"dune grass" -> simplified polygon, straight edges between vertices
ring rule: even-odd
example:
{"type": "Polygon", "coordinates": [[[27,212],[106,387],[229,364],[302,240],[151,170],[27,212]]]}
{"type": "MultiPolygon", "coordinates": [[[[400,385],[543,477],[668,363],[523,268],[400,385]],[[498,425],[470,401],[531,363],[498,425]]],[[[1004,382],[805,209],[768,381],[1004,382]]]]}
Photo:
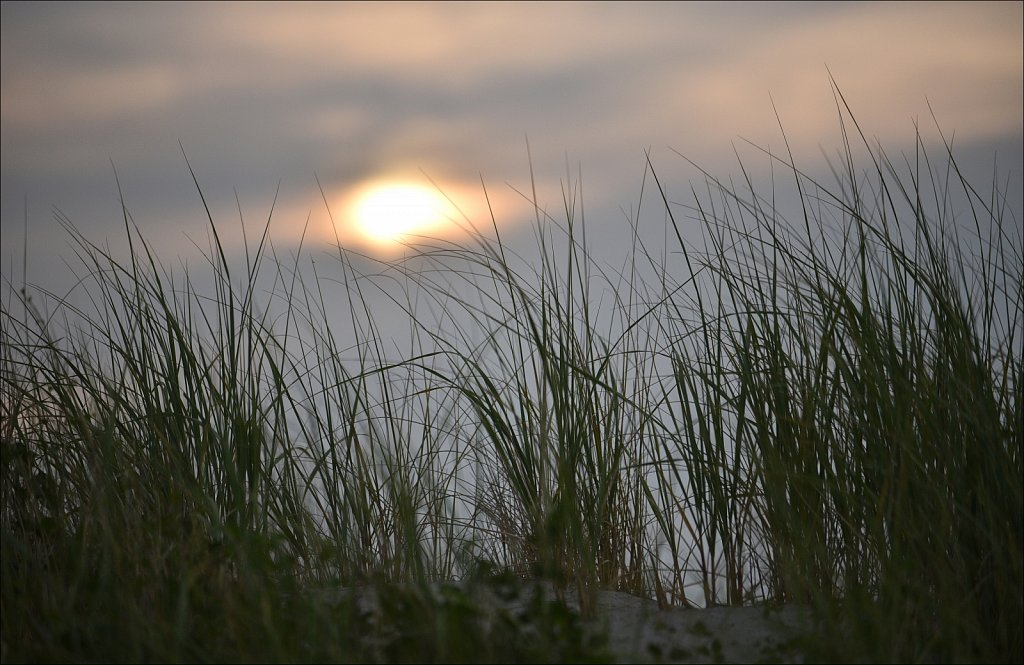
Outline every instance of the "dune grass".
{"type": "Polygon", "coordinates": [[[801,172],[790,156],[765,155],[774,166],[769,190],[760,190],[745,168],[739,188],[710,176],[679,206],[650,165],[644,198],[677,244],[659,253],[644,243],[639,210],[631,253],[619,270],[598,265],[589,248],[580,190],[568,183],[557,217],[535,204],[538,265],[514,256],[492,219],[459,245],[423,238],[405,259],[365,272],[348,249],[336,247],[342,295],[301,260],[277,257],[267,226],[240,268],[229,260],[211,215],[210,288],[165,268],[124,210],[131,261],[121,263],[66,224],[84,267],[77,304],[7,282],[0,322],[0,442],[2,446],[2,647],[4,660],[587,660],[607,655],[581,639],[571,613],[538,604],[533,624],[490,620],[454,585],[439,596],[429,582],[546,579],[578,595],[585,613],[599,588],[655,597],[665,606],[807,603],[821,619],[808,634],[807,652],[827,660],[1024,660],[1022,441],[1022,242],[1019,219],[1006,209],[998,183],[984,196],[961,177],[950,145],[937,162],[918,135],[917,152],[892,160],[847,116],[835,184],[825,187],[801,172]],[[323,603],[319,590],[370,584],[387,591],[385,624],[373,622],[354,605],[323,603]],[[387,296],[408,314],[408,352],[396,358],[374,319],[372,301],[387,296]],[[327,321],[338,306],[349,315],[353,336],[340,339],[327,321]],[[795,218],[776,210],[778,190],[789,186],[799,204],[795,218]]]}

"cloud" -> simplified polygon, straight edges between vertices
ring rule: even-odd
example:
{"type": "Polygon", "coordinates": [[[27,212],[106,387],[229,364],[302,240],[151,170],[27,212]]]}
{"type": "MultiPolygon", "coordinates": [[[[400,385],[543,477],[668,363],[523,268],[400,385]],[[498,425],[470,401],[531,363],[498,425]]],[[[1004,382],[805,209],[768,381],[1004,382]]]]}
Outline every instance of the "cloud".
{"type": "Polygon", "coordinates": [[[509,195],[505,181],[525,191],[530,188],[525,136],[529,139],[541,201],[555,209],[561,202],[560,180],[573,179],[580,163],[590,217],[621,225],[642,178],[645,148],[651,147],[661,167],[674,148],[713,170],[732,168],[731,144],[739,135],[778,148],[781,139],[771,105],[772,98],[799,159],[818,160],[818,146],[833,147],[841,141],[825,65],[830,67],[867,134],[894,148],[910,146],[915,116],[928,128],[926,97],[932,101],[942,127],[966,147],[1020,140],[1024,73],[1020,4],[812,4],[520,3],[457,5],[426,3],[336,4],[3,4],[1,64],[3,218],[20,218],[24,192],[44,198],[34,209],[47,211],[56,198],[73,218],[104,217],[113,189],[108,159],[116,163],[137,206],[167,227],[195,217],[191,184],[176,143],[181,140],[217,208],[232,213],[236,187],[242,200],[262,200],[284,178],[283,206],[300,211],[319,207],[313,172],[334,193],[384,174],[423,170],[458,191],[476,187],[481,174],[494,194],[509,195]]]}
{"type": "Polygon", "coordinates": [[[1020,131],[1023,112],[1020,11],[1011,5],[984,7],[949,3],[924,8],[914,5],[853,5],[810,22],[795,21],[758,30],[740,26],[747,38],[698,68],[693,68],[677,76],[670,107],[689,110],[693,122],[730,129],[739,134],[760,138],[776,132],[775,119],[764,109],[770,92],[791,140],[805,149],[839,137],[835,106],[825,82],[827,64],[866,131],[888,144],[908,142],[912,137],[911,118],[928,114],[926,99],[931,101],[942,126],[966,141],[983,141],[1020,131]]]}

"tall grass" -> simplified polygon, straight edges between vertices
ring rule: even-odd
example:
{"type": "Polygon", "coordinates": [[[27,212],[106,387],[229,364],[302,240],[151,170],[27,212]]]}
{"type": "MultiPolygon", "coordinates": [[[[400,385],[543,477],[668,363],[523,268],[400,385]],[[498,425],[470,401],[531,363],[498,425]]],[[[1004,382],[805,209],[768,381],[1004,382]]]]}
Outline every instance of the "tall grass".
{"type": "MultiPolygon", "coordinates": [[[[114,659],[221,660],[563,659],[599,657],[564,631],[528,646],[517,623],[493,623],[452,589],[438,596],[426,582],[517,575],[573,590],[588,612],[597,589],[622,589],[674,605],[805,603],[822,619],[809,633],[808,653],[834,660],[1021,660],[1024,655],[1021,356],[1024,262],[1019,220],[1006,210],[998,186],[986,199],[960,175],[951,146],[937,163],[918,136],[916,153],[894,160],[866,140],[849,114],[832,189],[801,172],[790,156],[765,155],[774,168],[768,192],[744,166],[742,189],[705,175],[705,187],[680,206],[650,165],[644,186],[677,244],[658,253],[646,242],[638,209],[630,256],[617,270],[598,264],[588,237],[579,183],[565,183],[563,211],[550,216],[531,192],[539,263],[517,257],[499,233],[499,220],[468,220],[470,243],[421,239],[405,259],[360,272],[367,260],[338,245],[342,302],[328,300],[328,278],[305,264],[301,251],[287,262],[276,254],[267,225],[240,267],[229,259],[212,215],[209,287],[164,268],[124,210],[131,257],[123,263],[66,224],[84,266],[77,304],[8,282],[0,322],[2,475],[2,645],[4,660],[114,659]],[[324,603],[320,589],[366,584],[394,590],[384,609],[402,639],[347,604],[324,603]],[[372,314],[381,297],[408,313],[408,352],[396,359],[372,314]],[[797,216],[787,218],[776,206],[784,180],[796,190],[797,216]],[[353,333],[341,336],[327,321],[339,304],[353,333]]],[[[559,616],[538,605],[542,627],[559,616]]]]}
{"type": "Polygon", "coordinates": [[[897,165],[880,149],[873,150],[852,122],[871,158],[867,174],[855,172],[852,141],[846,140],[840,191],[830,191],[798,171],[791,161],[779,160],[800,191],[803,220],[791,225],[780,218],[768,199],[741,197],[711,178],[712,209],[697,203],[715,249],[702,265],[714,276],[717,303],[711,312],[699,303],[702,337],[696,347],[672,349],[684,435],[676,456],[692,461],[688,468],[714,535],[707,548],[722,543],[727,601],[739,602],[749,582],[768,586],[757,592],[772,601],[805,601],[827,610],[835,643],[857,645],[846,654],[873,660],[939,658],[1014,658],[1021,654],[1022,489],[1021,438],[1022,239],[1018,220],[1006,216],[998,189],[987,202],[960,175],[950,149],[944,168],[931,163],[919,135],[916,153],[897,165]]]}

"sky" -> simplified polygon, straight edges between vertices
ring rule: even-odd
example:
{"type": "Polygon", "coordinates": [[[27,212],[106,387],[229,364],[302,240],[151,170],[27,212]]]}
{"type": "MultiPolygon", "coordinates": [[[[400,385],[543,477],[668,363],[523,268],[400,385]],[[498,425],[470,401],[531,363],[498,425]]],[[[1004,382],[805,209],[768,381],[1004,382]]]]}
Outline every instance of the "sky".
{"type": "Polygon", "coordinates": [[[188,256],[207,243],[208,223],[185,159],[186,155],[230,250],[240,249],[239,207],[250,234],[261,229],[277,193],[270,233],[279,247],[294,246],[304,232],[308,249],[335,242],[384,258],[402,250],[382,233],[413,229],[458,241],[462,233],[424,192],[441,190],[476,224],[490,225],[485,189],[497,224],[507,238],[529,237],[534,212],[524,193],[553,213],[562,208],[562,187],[580,178],[589,236],[596,255],[615,261],[639,201],[647,153],[672,195],[684,196],[699,174],[683,156],[722,178],[740,174],[737,155],[755,172],[767,163],[745,141],[782,151],[781,123],[797,163],[811,173],[827,173],[823,154],[834,154],[842,140],[830,72],[868,136],[895,154],[913,150],[915,119],[931,141],[937,138],[932,111],[971,175],[990,187],[994,167],[1008,184],[1011,205],[1020,221],[1024,55],[1022,3],[539,3],[139,4],[3,2],[0,48],[0,147],[0,274],[19,282],[26,251],[28,281],[57,289],[74,283],[62,263],[74,254],[57,215],[66,216],[88,239],[120,251],[126,246],[117,183],[136,224],[166,260],[188,256]],[[431,209],[423,227],[389,226],[384,217],[431,209]]]}

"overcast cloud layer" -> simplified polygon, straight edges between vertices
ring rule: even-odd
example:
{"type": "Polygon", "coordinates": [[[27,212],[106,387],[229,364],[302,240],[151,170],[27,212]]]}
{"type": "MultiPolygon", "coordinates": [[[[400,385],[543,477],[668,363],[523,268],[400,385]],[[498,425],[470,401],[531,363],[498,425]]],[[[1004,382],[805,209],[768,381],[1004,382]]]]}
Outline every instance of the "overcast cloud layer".
{"type": "Polygon", "coordinates": [[[579,167],[592,239],[627,224],[623,210],[636,206],[647,147],[667,179],[686,190],[687,166],[672,147],[716,174],[737,172],[733,145],[740,136],[779,149],[781,141],[772,99],[796,155],[810,169],[822,164],[819,146],[833,152],[841,139],[827,65],[866,131],[894,152],[912,148],[915,117],[934,136],[928,101],[947,135],[990,182],[994,152],[1019,201],[1024,73],[1022,3],[796,4],[516,4],[116,4],[2,4],[2,166],[2,271],[3,275],[19,274],[26,199],[31,281],[53,278],[52,260],[67,244],[52,211],[59,208],[91,239],[118,244],[123,228],[111,161],[136,222],[169,258],[189,250],[188,237],[205,238],[206,220],[177,142],[183,145],[217,218],[236,223],[235,188],[247,218],[260,225],[280,180],[281,191],[273,229],[283,243],[296,238],[308,216],[315,240],[331,237],[313,174],[323,183],[333,207],[366,179],[426,172],[473,214],[480,214],[481,176],[494,197],[499,222],[514,230],[527,217],[508,185],[529,189],[528,137],[542,204],[559,207],[558,180],[579,167]]]}

